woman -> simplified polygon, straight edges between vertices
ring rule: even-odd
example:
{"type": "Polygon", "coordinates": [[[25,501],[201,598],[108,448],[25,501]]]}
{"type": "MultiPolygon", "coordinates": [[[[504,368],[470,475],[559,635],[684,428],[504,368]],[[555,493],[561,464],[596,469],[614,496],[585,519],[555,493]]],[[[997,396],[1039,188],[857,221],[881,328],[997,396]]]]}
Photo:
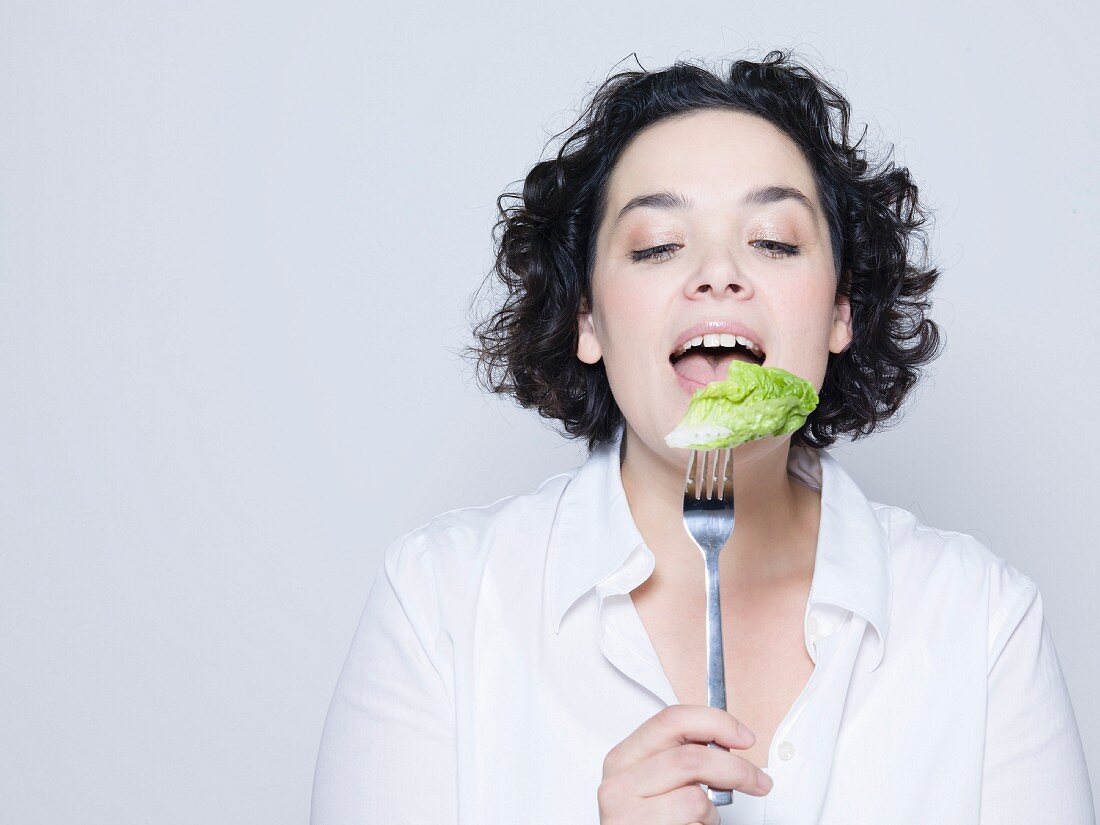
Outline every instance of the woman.
{"type": "Polygon", "coordinates": [[[604,83],[556,157],[531,169],[517,206],[503,211],[496,271],[509,291],[502,307],[475,330],[485,383],[587,440],[591,454],[581,467],[548,479],[532,493],[446,513],[399,539],[387,550],[329,710],[316,771],[312,823],[590,823],[645,825],[692,823],[1093,823],[1094,816],[1080,737],[1035,583],[968,535],[931,529],[906,510],[869,501],[826,449],[841,435],[865,436],[892,417],[941,343],[926,309],[938,272],[908,259],[925,219],[907,169],[870,166],[848,136],[849,104],[838,91],[780,51],[759,62],[737,61],[724,78],[682,61],[662,72],[623,72],[604,83]],[[664,445],[696,389],[722,377],[733,357],[783,368],[813,383],[821,402],[795,434],[749,441],[733,450],[737,527],[720,557],[728,711],[707,707],[703,564],[681,521],[687,452],[664,445]],[[683,346],[711,332],[742,336],[737,350],[683,346]],[[734,789],[733,804],[716,809],[702,786],[734,789]]]}

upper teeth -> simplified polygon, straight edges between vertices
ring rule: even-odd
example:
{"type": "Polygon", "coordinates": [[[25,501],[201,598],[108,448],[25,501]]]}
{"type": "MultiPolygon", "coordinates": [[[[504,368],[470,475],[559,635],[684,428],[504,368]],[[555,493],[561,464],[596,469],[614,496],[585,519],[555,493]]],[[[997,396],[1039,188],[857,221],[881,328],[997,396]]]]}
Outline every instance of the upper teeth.
{"type": "Polygon", "coordinates": [[[686,341],[673,355],[679,355],[696,346],[713,347],[725,347],[732,348],[739,344],[747,348],[756,356],[763,357],[763,353],[758,345],[746,338],[729,334],[706,334],[686,341]]]}

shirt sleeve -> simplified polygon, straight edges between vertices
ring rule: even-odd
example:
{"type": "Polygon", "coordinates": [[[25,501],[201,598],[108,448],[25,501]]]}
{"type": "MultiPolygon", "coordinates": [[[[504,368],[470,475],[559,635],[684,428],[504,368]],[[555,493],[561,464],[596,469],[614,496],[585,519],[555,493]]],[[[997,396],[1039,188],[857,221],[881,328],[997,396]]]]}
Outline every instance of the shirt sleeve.
{"type": "Polygon", "coordinates": [[[330,704],[322,734],[314,777],[310,825],[424,825],[452,825],[457,822],[456,765],[453,705],[443,679],[431,655],[436,635],[430,630],[433,602],[416,582],[423,579],[424,565],[401,555],[407,541],[400,540],[387,549],[382,566],[373,583],[330,704]]]}
{"type": "Polygon", "coordinates": [[[1071,823],[1075,825],[1096,825],[1091,789],[1079,731],[1050,630],[1044,616],[1041,593],[1036,585],[1022,573],[1015,573],[1015,585],[1009,589],[991,627],[985,755],[981,799],[980,825],[1036,825],[1040,823],[1071,823]]]}

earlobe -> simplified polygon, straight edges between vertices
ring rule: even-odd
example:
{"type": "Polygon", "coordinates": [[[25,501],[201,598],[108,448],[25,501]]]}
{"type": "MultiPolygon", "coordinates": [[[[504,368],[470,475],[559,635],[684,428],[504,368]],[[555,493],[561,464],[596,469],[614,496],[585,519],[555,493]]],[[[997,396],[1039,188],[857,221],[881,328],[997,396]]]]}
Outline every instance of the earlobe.
{"type": "Polygon", "coordinates": [[[850,345],[852,338],[851,309],[849,297],[838,294],[834,307],[834,318],[830,335],[830,351],[836,353],[842,352],[850,345]]]}
{"type": "Polygon", "coordinates": [[[592,318],[590,313],[582,310],[578,315],[578,332],[577,355],[578,359],[587,364],[596,364],[602,356],[602,351],[596,335],[592,318]]]}

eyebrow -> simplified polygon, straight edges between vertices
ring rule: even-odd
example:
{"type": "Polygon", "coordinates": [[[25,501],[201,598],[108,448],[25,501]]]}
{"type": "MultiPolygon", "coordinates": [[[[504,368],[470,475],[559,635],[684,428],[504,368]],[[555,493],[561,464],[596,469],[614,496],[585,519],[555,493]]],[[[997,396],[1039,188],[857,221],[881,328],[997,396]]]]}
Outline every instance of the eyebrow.
{"type": "MultiPolygon", "coordinates": [[[[756,205],[762,206],[787,200],[795,201],[805,207],[812,215],[816,215],[813,203],[805,194],[796,188],[782,185],[766,185],[750,191],[742,199],[741,204],[745,206],[756,205]]],[[[645,207],[663,209],[690,209],[694,204],[690,199],[677,192],[661,191],[637,196],[628,201],[617,215],[613,225],[617,225],[628,212],[635,209],[645,207]]]]}

